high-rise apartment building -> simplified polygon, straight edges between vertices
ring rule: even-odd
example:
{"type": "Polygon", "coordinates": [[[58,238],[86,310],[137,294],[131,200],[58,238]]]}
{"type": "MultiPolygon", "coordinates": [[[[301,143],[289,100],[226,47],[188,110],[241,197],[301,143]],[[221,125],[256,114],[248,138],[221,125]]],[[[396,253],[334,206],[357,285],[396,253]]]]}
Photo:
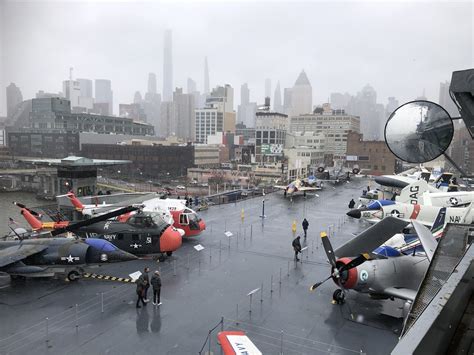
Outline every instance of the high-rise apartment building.
{"type": "Polygon", "coordinates": [[[236,115],[233,109],[233,88],[227,84],[224,86],[219,86],[213,89],[210,95],[206,100],[206,105],[204,108],[195,110],[195,140],[199,143],[207,143],[207,136],[216,134],[218,132],[235,132],[236,119],[236,115]]]}
{"type": "Polygon", "coordinates": [[[209,94],[210,90],[210,84],[209,73],[208,62],[207,57],[205,57],[204,70],[204,93],[205,95],[209,94]]]}
{"type": "Polygon", "coordinates": [[[172,30],[166,30],[164,36],[164,49],[163,72],[163,101],[172,101],[173,95],[173,75],[172,52],[172,30]]]}
{"type": "Polygon", "coordinates": [[[14,83],[10,83],[10,85],[6,87],[7,111],[7,117],[10,118],[12,117],[15,110],[18,105],[23,101],[23,97],[20,89],[14,83]]]}
{"type": "Polygon", "coordinates": [[[194,125],[195,121],[194,110],[195,106],[194,101],[194,94],[184,94],[182,88],[176,88],[176,89],[173,95],[174,113],[174,121],[176,128],[176,136],[185,140],[186,141],[192,141],[194,138],[194,133],[195,129],[194,125]]]}
{"type": "Polygon", "coordinates": [[[325,149],[326,153],[333,154],[335,159],[344,159],[346,154],[347,144],[347,135],[349,131],[360,132],[360,119],[356,116],[346,114],[344,110],[332,110],[330,104],[324,104],[322,113],[315,113],[296,116],[292,116],[290,120],[290,132],[310,132],[314,134],[319,134],[321,133],[325,135],[325,149]]]}
{"type": "Polygon", "coordinates": [[[149,73],[148,78],[148,84],[147,86],[148,90],[147,92],[152,94],[156,94],[157,92],[157,81],[156,74],[154,73],[149,73]]]}
{"type": "Polygon", "coordinates": [[[291,114],[292,100],[292,88],[286,88],[284,89],[284,93],[283,112],[286,114],[291,114]]]}
{"type": "Polygon", "coordinates": [[[276,86],[274,94],[273,107],[274,111],[279,112],[284,112],[284,108],[283,108],[281,95],[280,82],[278,81],[276,86]]]}
{"type": "Polygon", "coordinates": [[[160,105],[161,110],[160,111],[160,119],[158,124],[159,130],[157,136],[165,138],[176,134],[176,126],[174,120],[174,103],[169,101],[162,101],[160,105]]]}
{"type": "Polygon", "coordinates": [[[255,136],[256,140],[255,152],[256,156],[256,161],[262,163],[273,163],[281,161],[283,158],[283,151],[285,144],[287,131],[289,126],[288,115],[268,110],[258,110],[256,113],[255,136]]]}
{"type": "Polygon", "coordinates": [[[249,102],[250,98],[250,91],[248,88],[247,82],[241,86],[241,103],[238,107],[237,112],[237,122],[243,124],[247,127],[255,127],[255,114],[257,109],[257,105],[253,102],[249,102]]]}
{"type": "Polygon", "coordinates": [[[79,82],[80,90],[80,95],[81,97],[93,99],[93,85],[92,80],[88,79],[78,78],[77,81],[79,82]]]}
{"type": "Polygon", "coordinates": [[[302,114],[307,114],[312,113],[312,88],[308,78],[306,74],[303,70],[298,77],[292,89],[291,98],[291,112],[294,116],[302,114]]]}
{"type": "Polygon", "coordinates": [[[111,81],[106,79],[95,79],[95,103],[104,104],[108,104],[109,109],[107,114],[112,116],[113,112],[113,92],[111,88],[111,81]]]}
{"type": "Polygon", "coordinates": [[[451,117],[459,117],[459,112],[456,106],[450,96],[449,90],[450,84],[449,80],[444,82],[440,83],[439,98],[439,104],[449,113],[451,117]]]}

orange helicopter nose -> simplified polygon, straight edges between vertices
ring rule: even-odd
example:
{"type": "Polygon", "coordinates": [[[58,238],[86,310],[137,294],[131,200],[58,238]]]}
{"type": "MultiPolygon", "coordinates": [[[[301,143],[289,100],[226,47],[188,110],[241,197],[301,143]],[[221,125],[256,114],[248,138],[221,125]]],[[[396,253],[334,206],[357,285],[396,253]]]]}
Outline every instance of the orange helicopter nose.
{"type": "Polygon", "coordinates": [[[160,238],[160,251],[163,252],[169,252],[177,250],[181,245],[182,243],[182,238],[180,233],[171,226],[169,226],[163,233],[161,237],[160,238]]]}
{"type": "Polygon", "coordinates": [[[206,229],[206,225],[204,221],[202,219],[199,223],[199,227],[200,231],[204,231],[206,229]]]}

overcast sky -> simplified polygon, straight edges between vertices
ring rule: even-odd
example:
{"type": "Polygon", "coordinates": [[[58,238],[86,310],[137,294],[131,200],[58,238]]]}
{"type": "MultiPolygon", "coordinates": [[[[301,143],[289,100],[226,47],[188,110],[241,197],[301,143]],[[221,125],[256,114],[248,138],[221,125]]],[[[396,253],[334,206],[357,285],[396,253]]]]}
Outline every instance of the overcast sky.
{"type": "Polygon", "coordinates": [[[0,115],[6,115],[5,88],[11,81],[21,88],[24,99],[32,98],[38,90],[57,92],[62,90],[62,81],[69,76],[69,67],[74,67],[74,78],[108,78],[113,83],[115,114],[119,103],[132,103],[135,90],[146,91],[148,72],[157,72],[159,92],[162,92],[163,63],[163,35],[165,29],[173,29],[174,86],[185,87],[187,78],[192,77],[202,91],[204,57],[208,56],[211,87],[227,83],[235,88],[235,110],[240,100],[240,85],[248,82],[251,101],[263,102],[265,78],[272,78],[272,92],[279,79],[282,88],[292,86],[301,70],[305,70],[313,88],[313,104],[325,103],[331,92],[347,92],[354,94],[369,82],[378,93],[378,102],[386,104],[388,96],[396,96],[401,103],[419,96],[425,88],[427,98],[438,102],[439,82],[450,79],[452,71],[474,67],[473,36],[473,6],[471,1],[457,2],[360,2],[238,2],[127,2],[93,1],[83,2],[56,1],[50,2],[0,0],[1,52],[1,88],[0,115]]]}

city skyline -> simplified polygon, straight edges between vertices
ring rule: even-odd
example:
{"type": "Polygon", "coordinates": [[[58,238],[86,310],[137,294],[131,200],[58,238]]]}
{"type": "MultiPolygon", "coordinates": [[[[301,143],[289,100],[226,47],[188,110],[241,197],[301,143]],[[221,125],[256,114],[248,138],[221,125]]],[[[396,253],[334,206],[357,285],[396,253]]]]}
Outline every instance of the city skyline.
{"type": "MultiPolygon", "coordinates": [[[[109,4],[101,3],[44,3],[40,4],[2,2],[0,12],[3,37],[2,50],[10,55],[2,58],[1,69],[2,92],[12,82],[20,88],[25,99],[32,98],[38,91],[57,92],[61,90],[61,83],[68,78],[69,67],[74,67],[75,77],[91,79],[104,78],[111,81],[114,94],[114,112],[117,113],[118,104],[131,102],[135,91],[146,92],[148,72],[157,72],[158,87],[163,87],[163,41],[165,29],[173,30],[173,62],[174,78],[171,88],[186,87],[187,77],[195,78],[198,90],[205,86],[202,79],[204,57],[208,57],[211,87],[228,84],[236,88],[247,82],[251,93],[250,101],[263,103],[265,78],[280,83],[282,92],[292,86],[299,73],[304,69],[313,87],[313,104],[320,104],[327,101],[331,93],[336,92],[355,94],[368,83],[378,92],[378,102],[386,104],[389,96],[395,96],[401,103],[416,98],[425,88],[428,99],[438,101],[439,83],[449,79],[452,71],[472,67],[472,3],[434,3],[427,7],[422,4],[375,4],[351,2],[347,4],[310,3],[290,5],[282,3],[272,5],[272,15],[257,19],[255,12],[267,9],[267,4],[212,4],[179,6],[167,3],[158,4],[146,3],[147,13],[141,13],[147,20],[154,16],[166,20],[153,22],[137,21],[138,7],[130,3],[109,4]],[[320,12],[319,24],[308,21],[299,21],[297,14],[303,10],[320,12]],[[198,11],[204,22],[194,25],[192,32],[186,22],[193,11],[198,11]],[[286,31],[274,27],[283,11],[288,13],[286,31]],[[392,20],[404,19],[404,28],[395,28],[384,22],[389,15],[392,20]],[[227,39],[236,20],[247,30],[232,34],[232,40],[227,39]],[[67,40],[76,36],[75,24],[81,22],[83,34],[76,42],[67,40]],[[129,16],[116,22],[108,20],[106,15],[118,16],[126,12],[129,16]],[[216,16],[218,32],[212,28],[210,18],[216,16]],[[268,25],[259,32],[253,31],[262,21],[268,25]],[[320,24],[325,30],[324,36],[317,36],[320,24]],[[135,40],[150,33],[154,39],[135,40]],[[58,17],[54,24],[47,26],[52,16],[58,17]],[[408,15],[418,10],[427,16],[408,15]],[[345,31],[337,31],[337,24],[344,24],[345,31]],[[286,55],[275,56],[284,47],[286,55]],[[337,22],[332,16],[337,12],[337,22]],[[105,25],[103,32],[97,30],[105,25]],[[49,48],[56,42],[54,50],[49,48]],[[13,33],[12,28],[20,29],[13,33]]],[[[6,116],[6,96],[1,94],[0,115],[6,116]]],[[[236,90],[235,102],[240,103],[239,90],[236,90]]]]}

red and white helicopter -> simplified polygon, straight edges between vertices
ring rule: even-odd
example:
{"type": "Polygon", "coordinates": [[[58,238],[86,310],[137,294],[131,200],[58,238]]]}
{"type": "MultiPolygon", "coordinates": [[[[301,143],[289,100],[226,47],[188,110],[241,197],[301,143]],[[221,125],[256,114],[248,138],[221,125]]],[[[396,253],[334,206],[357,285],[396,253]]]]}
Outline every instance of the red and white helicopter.
{"type": "MultiPolygon", "coordinates": [[[[186,206],[185,200],[173,199],[163,199],[156,197],[144,201],[141,203],[141,210],[145,212],[156,212],[160,214],[165,221],[179,230],[182,230],[182,235],[186,237],[196,236],[203,232],[206,228],[205,222],[199,217],[195,211],[186,206]]],[[[76,209],[86,216],[92,216],[102,213],[101,209],[105,208],[109,209],[115,206],[112,204],[93,204],[85,205],[71,192],[66,195],[76,209]]],[[[119,221],[121,218],[128,219],[128,216],[119,216],[119,221]]]]}

